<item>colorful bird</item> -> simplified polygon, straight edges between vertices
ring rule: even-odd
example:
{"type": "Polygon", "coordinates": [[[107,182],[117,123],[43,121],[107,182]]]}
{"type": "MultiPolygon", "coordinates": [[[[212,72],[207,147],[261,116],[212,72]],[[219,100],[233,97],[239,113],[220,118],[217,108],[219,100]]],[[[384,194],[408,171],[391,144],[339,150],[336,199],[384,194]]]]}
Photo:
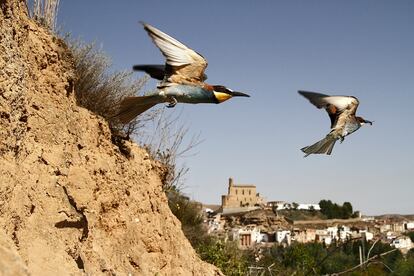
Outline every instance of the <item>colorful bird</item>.
{"type": "Polygon", "coordinates": [[[364,119],[355,115],[359,102],[357,98],[352,96],[331,96],[314,92],[302,91],[297,92],[306,98],[319,109],[325,108],[331,120],[331,131],[325,138],[312,145],[300,149],[306,154],[305,157],[311,154],[325,154],[330,155],[334,146],[336,141],[340,138],[341,144],[344,140],[344,138],[357,130],[363,125],[369,123],[371,126],[373,122],[364,119]]]}
{"type": "Polygon", "coordinates": [[[207,77],[204,72],[207,66],[207,62],[204,57],[177,40],[154,27],[148,24],[142,23],[145,29],[155,44],[160,50],[166,59],[165,65],[137,65],[133,67],[136,70],[143,71],[149,74],[153,78],[161,80],[156,91],[144,96],[132,97],[125,98],[121,103],[119,113],[115,116],[123,123],[127,123],[143,112],[160,103],[168,102],[167,107],[173,107],[178,103],[189,103],[193,104],[204,103],[221,103],[233,97],[241,96],[244,97],[250,97],[247,94],[234,91],[221,85],[210,85],[204,82],[207,77]]]}

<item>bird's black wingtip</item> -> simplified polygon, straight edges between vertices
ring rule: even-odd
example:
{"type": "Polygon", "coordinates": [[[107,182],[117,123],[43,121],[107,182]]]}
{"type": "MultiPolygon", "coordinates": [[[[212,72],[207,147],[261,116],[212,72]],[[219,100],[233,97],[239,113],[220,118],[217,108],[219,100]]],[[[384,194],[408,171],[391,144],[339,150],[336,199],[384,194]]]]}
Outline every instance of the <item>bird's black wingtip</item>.
{"type": "Polygon", "coordinates": [[[139,21],[139,22],[143,27],[146,31],[149,31],[151,27],[152,26],[143,21],[139,21]]]}
{"type": "Polygon", "coordinates": [[[298,90],[298,94],[306,98],[307,98],[308,95],[312,93],[311,92],[303,90],[298,90]]]}
{"type": "Polygon", "coordinates": [[[307,94],[312,94],[316,92],[312,92],[304,90],[298,90],[298,93],[303,96],[307,94]]]}
{"type": "Polygon", "coordinates": [[[142,65],[133,65],[132,68],[134,71],[141,71],[142,69],[142,65]]]}

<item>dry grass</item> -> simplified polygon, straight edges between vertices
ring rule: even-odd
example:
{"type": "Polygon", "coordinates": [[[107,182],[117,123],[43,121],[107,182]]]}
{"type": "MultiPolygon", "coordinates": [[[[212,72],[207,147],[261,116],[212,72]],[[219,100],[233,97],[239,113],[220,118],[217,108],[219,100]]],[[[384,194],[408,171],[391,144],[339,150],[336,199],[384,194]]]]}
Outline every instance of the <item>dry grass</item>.
{"type": "Polygon", "coordinates": [[[75,93],[78,104],[105,118],[109,122],[112,132],[118,134],[123,133],[127,137],[139,134],[138,131],[149,121],[154,120],[157,114],[156,109],[148,111],[127,124],[123,124],[115,120],[114,116],[118,113],[119,105],[123,98],[130,96],[137,95],[142,89],[147,79],[146,77],[138,79],[132,77],[133,72],[110,72],[111,63],[109,58],[99,49],[93,44],[85,44],[78,41],[73,41],[67,40],[75,61],[75,93]]]}
{"type": "Polygon", "coordinates": [[[56,29],[57,16],[59,4],[59,0],[37,0],[29,1],[27,0],[26,3],[29,9],[29,13],[31,17],[45,27],[50,29],[53,33],[56,29]],[[32,7],[30,13],[30,7],[32,7]]]}
{"type": "Polygon", "coordinates": [[[184,178],[189,169],[184,162],[180,164],[179,161],[194,155],[194,149],[202,142],[199,135],[194,135],[189,138],[189,127],[181,124],[179,119],[181,114],[170,113],[168,116],[165,112],[160,112],[153,122],[154,124],[150,135],[142,136],[140,140],[143,145],[154,158],[164,164],[167,168],[167,173],[164,178],[163,183],[163,189],[167,192],[180,190],[183,188],[184,178]]]}

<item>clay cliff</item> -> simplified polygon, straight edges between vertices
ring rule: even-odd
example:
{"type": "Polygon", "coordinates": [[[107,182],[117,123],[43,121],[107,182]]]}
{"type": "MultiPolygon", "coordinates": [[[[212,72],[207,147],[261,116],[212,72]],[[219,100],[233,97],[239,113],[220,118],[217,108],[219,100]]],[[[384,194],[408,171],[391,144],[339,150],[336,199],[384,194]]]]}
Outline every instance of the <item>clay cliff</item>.
{"type": "Polygon", "coordinates": [[[126,157],[111,141],[111,133],[105,120],[78,106],[73,91],[73,64],[70,53],[64,43],[28,18],[25,1],[0,0],[0,275],[100,275],[105,274],[130,275],[221,275],[218,269],[200,260],[182,232],[180,223],[169,210],[166,197],[161,188],[160,174],[162,167],[150,159],[146,151],[127,141],[132,156],[126,157]]]}

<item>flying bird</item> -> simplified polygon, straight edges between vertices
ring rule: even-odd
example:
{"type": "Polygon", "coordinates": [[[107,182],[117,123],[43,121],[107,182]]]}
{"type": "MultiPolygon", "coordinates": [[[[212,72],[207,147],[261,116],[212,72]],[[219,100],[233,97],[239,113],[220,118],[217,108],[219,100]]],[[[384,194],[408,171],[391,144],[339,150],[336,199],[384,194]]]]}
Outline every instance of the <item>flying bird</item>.
{"type": "Polygon", "coordinates": [[[162,81],[157,85],[157,90],[144,96],[128,97],[123,100],[120,105],[120,110],[116,117],[123,123],[127,123],[143,112],[160,103],[168,103],[167,107],[173,107],[178,103],[188,103],[192,104],[205,103],[214,103],[219,104],[233,97],[251,97],[245,93],[234,91],[222,85],[211,85],[204,82],[207,78],[205,71],[208,63],[206,59],[201,55],[167,34],[148,24],[142,23],[145,30],[166,59],[165,65],[137,65],[133,66],[133,70],[144,71],[153,78],[162,81]]]}
{"type": "Polygon", "coordinates": [[[312,145],[300,149],[306,154],[305,157],[311,154],[325,154],[330,155],[337,140],[339,139],[342,143],[347,135],[351,134],[360,128],[363,124],[368,124],[372,125],[373,122],[364,119],[355,115],[359,102],[357,98],[352,96],[331,96],[314,92],[302,91],[297,92],[306,98],[319,109],[324,108],[327,112],[331,121],[331,131],[325,138],[312,145]]]}

